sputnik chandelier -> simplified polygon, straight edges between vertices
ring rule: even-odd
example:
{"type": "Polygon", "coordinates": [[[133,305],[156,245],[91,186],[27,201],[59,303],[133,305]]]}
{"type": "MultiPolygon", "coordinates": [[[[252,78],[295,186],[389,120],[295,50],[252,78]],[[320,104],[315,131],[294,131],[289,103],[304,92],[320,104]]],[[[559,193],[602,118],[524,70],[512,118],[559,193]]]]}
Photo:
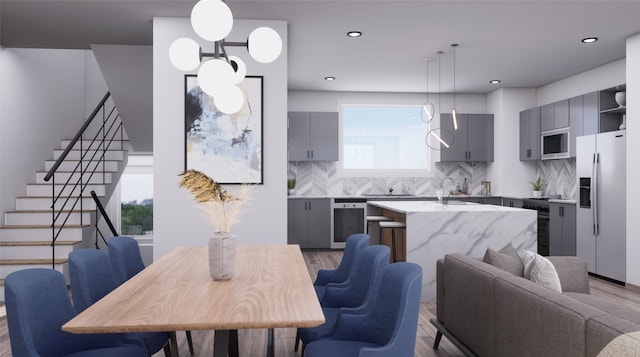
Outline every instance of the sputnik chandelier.
{"type": "Polygon", "coordinates": [[[240,47],[246,47],[250,56],[259,63],[270,63],[278,58],[282,50],[282,41],[279,34],[270,27],[258,27],[251,32],[246,42],[230,42],[225,40],[233,26],[233,18],[231,10],[223,0],[201,0],[193,6],[191,14],[191,23],[196,34],[205,40],[214,42],[214,51],[210,53],[204,52],[198,43],[193,39],[184,37],[176,40],[170,45],[169,56],[173,65],[180,70],[187,72],[192,71],[199,67],[197,78],[200,88],[207,94],[213,97],[214,104],[219,111],[228,114],[236,113],[243,107],[245,100],[244,94],[239,86],[246,75],[246,65],[239,57],[227,55],[225,46],[240,47]]]}

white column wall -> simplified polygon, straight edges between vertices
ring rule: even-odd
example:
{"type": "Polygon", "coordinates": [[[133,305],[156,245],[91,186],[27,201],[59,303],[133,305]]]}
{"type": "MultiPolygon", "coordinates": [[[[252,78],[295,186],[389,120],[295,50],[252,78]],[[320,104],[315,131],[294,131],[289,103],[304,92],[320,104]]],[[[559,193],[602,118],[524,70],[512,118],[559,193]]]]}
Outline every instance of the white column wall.
{"type": "Polygon", "coordinates": [[[52,148],[60,148],[60,139],[70,138],[75,134],[97,102],[107,91],[92,54],[85,50],[63,50],[3,48],[2,53],[0,95],[2,99],[0,129],[0,160],[2,168],[0,175],[0,214],[15,209],[15,197],[26,194],[26,183],[35,183],[35,172],[44,169],[44,160],[52,158],[52,148]]]}
{"type": "MultiPolygon", "coordinates": [[[[175,247],[187,245],[206,245],[213,232],[213,228],[187,191],[178,187],[178,174],[184,170],[185,151],[184,136],[184,73],[176,69],[170,62],[168,52],[171,44],[176,38],[189,37],[200,42],[206,52],[212,52],[212,44],[204,42],[192,30],[189,18],[154,18],[153,72],[154,90],[153,96],[154,176],[154,259],[158,259],[175,247]]],[[[263,185],[256,186],[252,192],[252,200],[246,205],[239,222],[232,229],[236,236],[238,244],[287,244],[287,195],[285,182],[287,178],[287,23],[282,21],[235,20],[231,34],[226,38],[230,41],[244,41],[252,29],[262,26],[274,27],[283,40],[283,53],[274,63],[260,64],[251,59],[245,48],[227,48],[229,54],[241,57],[246,62],[248,75],[262,75],[264,88],[263,95],[263,185]]],[[[232,192],[238,189],[238,185],[225,185],[226,189],[232,192]]]]}
{"type": "Polygon", "coordinates": [[[640,197],[640,185],[638,185],[638,177],[640,177],[640,162],[637,157],[640,152],[640,115],[640,66],[640,33],[628,38],[626,44],[626,66],[627,120],[627,147],[626,164],[627,168],[626,177],[626,205],[627,269],[626,275],[627,282],[640,287],[640,237],[640,223],[637,219],[640,213],[640,209],[637,204],[640,197]]]}
{"type": "Polygon", "coordinates": [[[488,111],[494,114],[494,161],[489,163],[487,169],[487,179],[492,181],[492,194],[496,195],[518,197],[528,197],[530,193],[530,186],[528,182],[534,180],[536,173],[536,161],[519,161],[519,112],[535,107],[535,89],[523,89],[505,88],[487,94],[487,103],[488,111]]]}

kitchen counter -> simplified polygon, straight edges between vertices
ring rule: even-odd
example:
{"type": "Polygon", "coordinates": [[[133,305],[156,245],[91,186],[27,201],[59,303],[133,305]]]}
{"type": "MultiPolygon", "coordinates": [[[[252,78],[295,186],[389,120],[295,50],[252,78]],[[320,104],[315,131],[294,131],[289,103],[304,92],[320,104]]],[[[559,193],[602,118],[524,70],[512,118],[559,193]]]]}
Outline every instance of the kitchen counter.
{"type": "MultiPolygon", "coordinates": [[[[537,251],[537,211],[501,206],[458,202],[446,205],[431,201],[367,201],[367,215],[382,215],[394,217],[396,221],[406,222],[406,230],[397,230],[396,253],[399,259],[420,264],[423,269],[422,301],[428,301],[436,299],[436,261],[451,253],[460,253],[479,258],[483,257],[487,247],[498,250],[508,243],[512,243],[515,248],[537,251]]],[[[372,224],[369,232],[374,243],[380,237],[377,225],[372,224]]],[[[385,232],[383,243],[388,244],[390,240],[390,232],[385,232]]]]}

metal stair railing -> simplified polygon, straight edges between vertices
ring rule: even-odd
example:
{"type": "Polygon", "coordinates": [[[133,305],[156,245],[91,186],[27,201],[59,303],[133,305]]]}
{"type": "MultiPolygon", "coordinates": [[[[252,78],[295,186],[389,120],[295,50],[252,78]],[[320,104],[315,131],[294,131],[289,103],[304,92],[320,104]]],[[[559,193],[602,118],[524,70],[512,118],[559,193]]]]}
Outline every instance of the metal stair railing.
{"type": "Polygon", "coordinates": [[[111,102],[111,106],[106,106],[111,92],[107,92],[76,134],[44,178],[45,182],[51,181],[52,195],[52,221],[51,225],[52,233],[52,267],[55,267],[55,244],[77,206],[79,205],[80,217],[80,227],[84,226],[83,217],[83,195],[98,169],[102,165],[102,183],[106,185],[106,155],[112,144],[119,134],[120,142],[120,150],[124,149],[123,141],[124,137],[122,121],[116,109],[115,103],[111,102]],[[79,141],[79,162],[69,174],[67,179],[56,193],[56,175],[59,168],[79,141]],[[85,150],[84,146],[84,135],[91,135],[88,131],[94,120],[101,112],[102,122],[85,150]]]}
{"type": "Polygon", "coordinates": [[[99,218],[98,214],[100,213],[104,218],[107,225],[113,236],[119,236],[116,230],[99,199],[96,193],[92,190],[90,193],[95,203],[97,208],[96,212],[95,227],[96,231],[95,244],[95,249],[100,249],[99,244],[99,236],[105,244],[108,246],[107,240],[106,240],[99,227],[99,218]]]}

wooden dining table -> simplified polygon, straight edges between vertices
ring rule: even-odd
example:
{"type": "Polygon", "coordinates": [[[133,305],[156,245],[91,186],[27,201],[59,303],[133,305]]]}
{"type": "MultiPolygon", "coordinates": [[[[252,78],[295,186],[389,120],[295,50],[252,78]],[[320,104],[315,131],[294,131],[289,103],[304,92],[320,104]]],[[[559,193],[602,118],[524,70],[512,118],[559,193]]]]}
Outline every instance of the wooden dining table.
{"type": "MultiPolygon", "coordinates": [[[[193,330],[215,330],[214,345],[214,356],[237,355],[237,330],[264,328],[268,329],[267,356],[274,356],[274,328],[314,327],[324,323],[325,319],[300,249],[298,245],[270,245],[266,246],[237,246],[234,277],[227,281],[214,281],[209,274],[207,246],[192,246],[178,247],[162,257],[62,326],[63,331],[80,334],[99,333],[149,332],[193,330]],[[229,346],[229,335],[235,338],[229,346]]],[[[175,332],[171,344],[175,347],[175,332]]]]}

